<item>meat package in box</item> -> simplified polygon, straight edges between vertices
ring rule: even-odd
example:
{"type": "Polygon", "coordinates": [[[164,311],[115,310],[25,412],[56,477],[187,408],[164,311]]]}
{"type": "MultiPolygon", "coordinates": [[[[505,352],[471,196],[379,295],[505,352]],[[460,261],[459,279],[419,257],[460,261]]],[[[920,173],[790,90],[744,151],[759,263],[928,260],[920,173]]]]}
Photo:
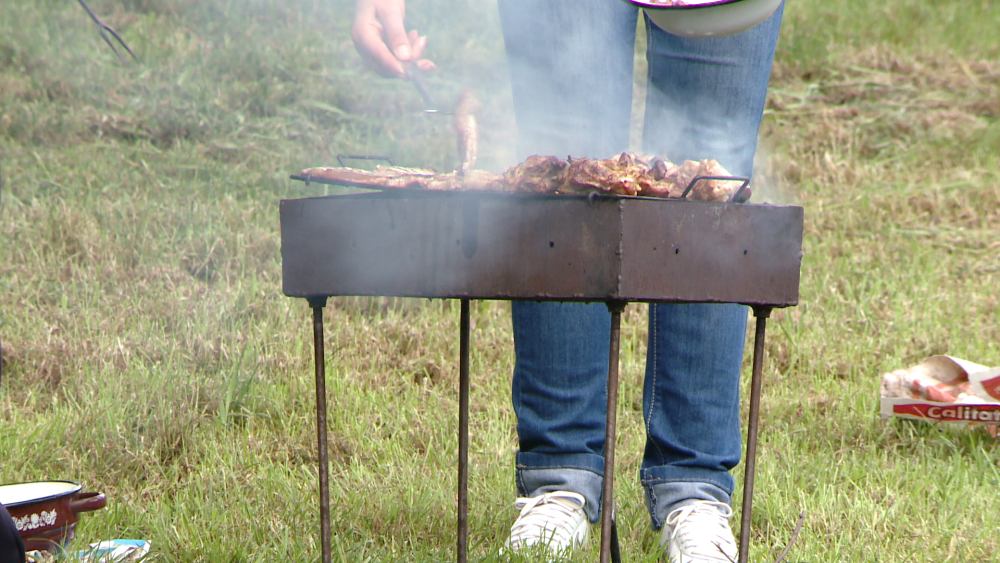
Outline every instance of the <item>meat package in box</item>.
{"type": "Polygon", "coordinates": [[[1000,424],[1000,368],[990,368],[965,360],[948,356],[931,356],[915,366],[894,371],[883,375],[880,392],[881,415],[886,418],[891,416],[935,422],[962,423],[976,423],[994,425],[990,432],[996,436],[996,426],[1000,424]]]}

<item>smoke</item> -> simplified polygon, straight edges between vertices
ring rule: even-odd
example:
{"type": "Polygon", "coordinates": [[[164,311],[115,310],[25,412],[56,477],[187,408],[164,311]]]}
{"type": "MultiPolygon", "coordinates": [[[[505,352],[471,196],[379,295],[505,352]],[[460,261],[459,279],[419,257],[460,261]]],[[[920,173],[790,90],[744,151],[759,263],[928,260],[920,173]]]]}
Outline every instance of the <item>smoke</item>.
{"type": "Polygon", "coordinates": [[[603,158],[630,148],[667,157],[674,162],[715,158],[734,175],[748,176],[752,173],[757,136],[781,13],[749,32],[725,38],[685,39],[667,34],[645,19],[632,5],[615,2],[538,2],[534,0],[498,0],[519,131],[517,157],[522,160],[530,154],[603,158]],[[632,134],[633,113],[642,115],[641,146],[632,144],[641,137],[632,134]],[[636,53],[637,20],[640,26],[638,46],[646,51],[636,53]],[[649,76],[632,74],[647,71],[649,76]]]}
{"type": "Polygon", "coordinates": [[[637,10],[621,2],[599,2],[583,5],[573,2],[539,2],[535,0],[499,0],[498,4],[511,78],[515,112],[519,130],[517,157],[522,159],[531,154],[601,158],[628,149],[631,115],[633,59],[637,10]]]}
{"type": "Polygon", "coordinates": [[[787,166],[786,158],[772,145],[776,141],[767,137],[761,137],[758,143],[757,151],[755,159],[752,200],[753,203],[767,203],[777,205],[798,205],[800,201],[796,185],[788,176],[785,170],[787,166]]]}

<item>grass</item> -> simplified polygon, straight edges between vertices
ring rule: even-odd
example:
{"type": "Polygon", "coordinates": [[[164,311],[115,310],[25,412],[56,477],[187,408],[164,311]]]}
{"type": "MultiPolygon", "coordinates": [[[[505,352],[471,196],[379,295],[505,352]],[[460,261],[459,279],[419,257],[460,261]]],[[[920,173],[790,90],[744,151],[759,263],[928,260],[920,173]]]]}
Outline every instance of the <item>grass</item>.
{"type": "MultiPolygon", "coordinates": [[[[282,296],[277,201],[325,192],[287,180],[296,169],[332,163],[338,153],[384,153],[403,163],[453,168],[457,159],[448,123],[422,114],[415,90],[365,72],[349,41],[349,1],[97,0],[90,5],[134,47],[143,62],[123,69],[75,2],[21,0],[0,5],[0,163],[4,180],[0,222],[0,322],[5,362],[0,407],[0,482],[70,478],[109,495],[108,509],[83,516],[76,545],[117,537],[145,538],[160,561],[316,560],[319,556],[311,335],[306,304],[282,296]]],[[[993,561],[1000,549],[995,498],[1000,476],[997,443],[985,433],[878,418],[879,375],[939,352],[1000,365],[1000,50],[995,41],[1000,5],[969,0],[950,3],[804,0],[788,4],[764,123],[755,195],[807,208],[800,306],[777,312],[769,326],[751,560],[773,560],[785,545],[801,509],[806,523],[787,561],[993,561]]],[[[439,301],[337,298],[327,307],[334,554],[337,561],[437,560],[453,558],[456,439],[458,304],[439,301]]],[[[491,561],[513,518],[514,417],[508,401],[512,354],[507,303],[474,303],[470,517],[472,558],[491,561]]],[[[497,170],[513,163],[513,128],[498,20],[490,1],[413,0],[409,22],[428,35],[440,71],[427,80],[443,100],[474,83],[483,98],[481,160],[497,170]]],[[[641,451],[640,387],[645,341],[644,306],[631,305],[624,318],[617,492],[624,552],[631,559],[655,561],[657,538],[649,529],[636,477],[641,451]]],[[[575,559],[594,559],[596,541],[575,559]]]]}

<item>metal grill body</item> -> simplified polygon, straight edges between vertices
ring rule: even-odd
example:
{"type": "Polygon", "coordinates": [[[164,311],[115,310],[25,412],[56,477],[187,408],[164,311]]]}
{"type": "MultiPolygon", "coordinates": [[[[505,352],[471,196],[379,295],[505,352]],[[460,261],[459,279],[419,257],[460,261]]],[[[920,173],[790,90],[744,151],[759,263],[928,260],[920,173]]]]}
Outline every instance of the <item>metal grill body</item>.
{"type": "Polygon", "coordinates": [[[405,191],[287,200],[280,202],[284,294],[297,297],[352,295],[442,298],[665,302],[726,302],[783,307],[797,303],[803,215],[800,207],[692,202],[630,198],[593,199],[565,196],[539,197],[468,192],[405,191]]]}
{"type": "MultiPolygon", "coordinates": [[[[479,299],[607,302],[614,326],[619,326],[621,311],[628,302],[691,302],[740,303],[752,306],[756,318],[739,555],[741,563],[747,562],[765,326],[771,308],[797,305],[804,212],[800,207],[714,203],[624,197],[544,196],[474,192],[439,192],[416,190],[389,190],[381,192],[282,201],[280,206],[284,294],[308,299],[313,309],[314,334],[322,335],[322,309],[328,296],[388,296],[461,299],[458,492],[456,560],[467,561],[468,404],[469,376],[469,299],[479,299]]],[[[618,558],[613,502],[619,331],[613,329],[610,343],[609,392],[602,515],[601,563],[618,558]]],[[[320,456],[320,488],[323,561],[330,561],[328,480],[325,456],[320,456]]],[[[318,447],[325,452],[326,397],[317,397],[318,447]]],[[[323,339],[315,339],[317,392],[324,393],[323,339]]]]}

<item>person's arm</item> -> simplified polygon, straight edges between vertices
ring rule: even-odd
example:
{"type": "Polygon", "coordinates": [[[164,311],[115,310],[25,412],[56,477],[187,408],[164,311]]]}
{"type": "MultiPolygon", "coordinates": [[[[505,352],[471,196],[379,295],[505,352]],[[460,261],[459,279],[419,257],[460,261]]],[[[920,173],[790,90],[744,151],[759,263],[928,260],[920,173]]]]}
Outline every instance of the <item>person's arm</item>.
{"type": "Polygon", "coordinates": [[[381,75],[387,77],[404,78],[406,74],[403,66],[403,62],[412,61],[423,71],[434,70],[434,63],[429,60],[420,58],[426,44],[426,37],[419,36],[416,30],[406,31],[404,26],[405,8],[405,0],[358,0],[352,32],[352,38],[359,54],[381,75]]]}

